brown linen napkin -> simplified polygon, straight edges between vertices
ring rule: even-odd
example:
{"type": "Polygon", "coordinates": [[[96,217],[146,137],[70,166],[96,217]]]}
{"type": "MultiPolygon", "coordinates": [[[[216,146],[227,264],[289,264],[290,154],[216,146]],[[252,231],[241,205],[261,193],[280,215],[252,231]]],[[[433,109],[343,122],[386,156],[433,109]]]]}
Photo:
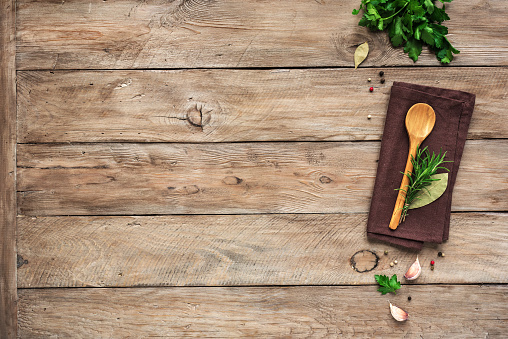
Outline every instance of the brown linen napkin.
{"type": "Polygon", "coordinates": [[[373,238],[397,245],[418,250],[422,248],[424,242],[441,243],[448,239],[449,230],[452,194],[474,106],[475,98],[474,94],[459,91],[399,82],[394,82],[391,92],[382,141],[376,177],[367,225],[367,236],[373,238]],[[444,164],[450,170],[447,189],[441,197],[434,202],[423,207],[410,210],[405,220],[395,231],[388,228],[398,192],[394,189],[399,188],[406,162],[409,149],[409,140],[405,126],[405,119],[408,109],[416,103],[425,103],[430,105],[436,113],[436,122],[433,130],[423,143],[422,147],[428,146],[430,152],[439,153],[440,149],[447,152],[445,159],[454,162],[444,164]]]}

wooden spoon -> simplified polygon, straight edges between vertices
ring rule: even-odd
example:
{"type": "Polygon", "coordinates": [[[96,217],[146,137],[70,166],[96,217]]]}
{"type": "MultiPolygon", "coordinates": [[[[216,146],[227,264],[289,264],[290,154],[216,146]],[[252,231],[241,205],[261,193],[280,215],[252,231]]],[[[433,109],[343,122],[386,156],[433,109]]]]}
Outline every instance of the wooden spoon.
{"type": "MultiPolygon", "coordinates": [[[[405,173],[411,172],[413,169],[413,165],[411,161],[412,157],[415,157],[417,148],[431,132],[434,126],[436,118],[435,113],[431,106],[423,103],[417,103],[408,110],[405,121],[406,128],[409,136],[410,146],[406,166],[404,172],[405,173]]],[[[407,190],[407,186],[409,185],[409,178],[405,175],[403,175],[399,193],[395,205],[389,226],[389,228],[395,230],[399,224],[403,206],[405,202],[406,194],[402,189],[407,190]]]]}

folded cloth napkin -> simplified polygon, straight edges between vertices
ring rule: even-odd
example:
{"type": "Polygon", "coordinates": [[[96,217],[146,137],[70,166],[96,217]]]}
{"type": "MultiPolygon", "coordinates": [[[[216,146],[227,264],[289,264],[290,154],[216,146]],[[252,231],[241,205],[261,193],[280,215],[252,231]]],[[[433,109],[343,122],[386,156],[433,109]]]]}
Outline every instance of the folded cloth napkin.
{"type": "Polygon", "coordinates": [[[452,197],[452,193],[460,163],[474,106],[475,98],[474,94],[459,91],[399,82],[394,82],[391,92],[382,140],[375,184],[372,197],[367,227],[367,233],[368,237],[380,240],[397,245],[418,250],[423,247],[423,242],[441,243],[448,240],[452,197]],[[447,152],[445,160],[454,162],[444,164],[449,170],[448,185],[443,195],[432,203],[420,208],[410,210],[404,222],[400,224],[396,230],[392,230],[388,227],[398,194],[397,189],[400,185],[409,150],[409,140],[405,126],[405,119],[408,109],[416,103],[426,103],[433,108],[436,114],[436,121],[433,130],[423,143],[422,147],[428,146],[429,152],[439,153],[441,149],[447,152]]]}

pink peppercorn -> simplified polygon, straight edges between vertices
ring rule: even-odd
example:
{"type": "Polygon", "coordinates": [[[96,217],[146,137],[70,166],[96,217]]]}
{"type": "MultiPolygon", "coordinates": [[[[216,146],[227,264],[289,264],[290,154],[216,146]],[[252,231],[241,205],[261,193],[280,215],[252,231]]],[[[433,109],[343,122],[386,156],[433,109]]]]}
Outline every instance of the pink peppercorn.
{"type": "Polygon", "coordinates": [[[430,263],[432,265],[436,264],[434,263],[436,262],[432,260],[430,263]]]}
{"type": "Polygon", "coordinates": [[[370,87],[369,90],[371,92],[373,92],[374,88],[372,87],[370,87]]]}

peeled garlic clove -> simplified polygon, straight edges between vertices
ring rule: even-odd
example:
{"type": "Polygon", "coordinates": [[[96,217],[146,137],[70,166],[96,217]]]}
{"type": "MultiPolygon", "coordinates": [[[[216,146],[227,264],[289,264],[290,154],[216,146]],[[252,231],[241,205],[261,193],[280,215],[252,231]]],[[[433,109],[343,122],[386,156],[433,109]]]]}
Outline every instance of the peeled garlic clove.
{"type": "Polygon", "coordinates": [[[413,280],[419,277],[421,273],[421,266],[417,256],[416,260],[411,266],[405,274],[404,277],[408,280],[413,280]]]}
{"type": "Polygon", "coordinates": [[[400,308],[390,303],[390,310],[391,314],[395,320],[400,321],[406,321],[408,318],[408,313],[406,312],[400,308]]]}

